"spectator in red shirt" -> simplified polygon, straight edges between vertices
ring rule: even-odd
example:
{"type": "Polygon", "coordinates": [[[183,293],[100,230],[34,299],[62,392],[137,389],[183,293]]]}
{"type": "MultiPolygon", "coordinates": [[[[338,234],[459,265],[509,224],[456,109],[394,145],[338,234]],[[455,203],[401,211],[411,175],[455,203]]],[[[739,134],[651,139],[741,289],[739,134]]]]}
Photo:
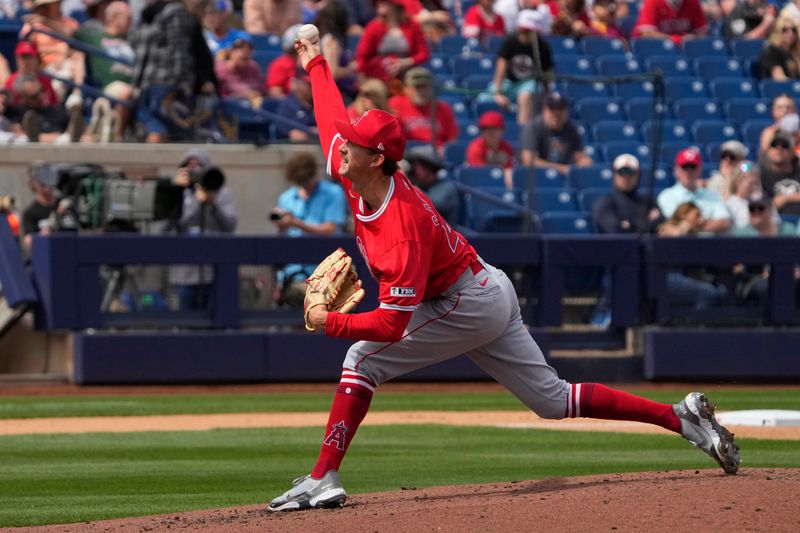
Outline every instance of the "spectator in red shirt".
{"type": "Polygon", "coordinates": [[[433,77],[430,71],[423,67],[415,67],[407,72],[403,79],[406,86],[406,94],[397,95],[389,99],[389,107],[392,113],[397,116],[407,139],[434,143],[437,148],[441,150],[442,145],[456,139],[459,134],[459,129],[450,105],[442,101],[435,101],[435,111],[431,108],[434,104],[433,93],[433,77]],[[435,114],[435,122],[431,121],[435,114]]]}
{"type": "Polygon", "coordinates": [[[220,86],[220,92],[223,97],[234,97],[249,100],[256,106],[260,103],[262,94],[261,90],[263,86],[262,77],[258,63],[252,59],[253,51],[252,43],[247,39],[240,38],[235,40],[228,51],[216,59],[215,70],[220,86]]]}
{"type": "Polygon", "coordinates": [[[484,112],[479,118],[478,125],[482,133],[468,145],[466,152],[466,166],[500,166],[504,168],[504,176],[505,184],[509,189],[513,187],[512,174],[514,163],[514,150],[511,144],[503,139],[505,128],[505,121],[503,116],[499,111],[492,110],[484,112]]]}
{"type": "Polygon", "coordinates": [[[551,28],[552,34],[570,36],[578,38],[582,37],[591,33],[590,27],[591,23],[586,7],[586,0],[561,0],[558,2],[552,2],[548,3],[554,18],[551,28]]]}
{"type": "Polygon", "coordinates": [[[386,82],[392,79],[400,79],[404,71],[429,61],[430,53],[421,25],[407,15],[402,0],[377,0],[377,17],[367,24],[356,49],[356,58],[359,72],[367,77],[378,78],[386,82]]]}
{"type": "Polygon", "coordinates": [[[268,66],[266,76],[266,91],[269,97],[282,98],[288,95],[291,89],[291,82],[295,75],[297,67],[297,53],[294,47],[294,42],[296,38],[300,25],[296,25],[288,28],[282,37],[282,47],[285,53],[281,56],[273,60],[268,66]]]}
{"type": "Polygon", "coordinates": [[[644,0],[639,15],[638,19],[633,31],[633,37],[644,37],[670,39],[677,43],[694,38],[705,37],[708,32],[708,24],[699,0],[644,0]]]}
{"type": "Polygon", "coordinates": [[[388,111],[388,92],[385,84],[380,80],[374,79],[368,79],[361,83],[358,94],[353,102],[347,107],[348,116],[351,121],[355,119],[366,111],[373,109],[379,109],[384,111],[388,111]]]}
{"type": "Polygon", "coordinates": [[[477,0],[476,4],[471,7],[465,14],[462,29],[462,35],[466,38],[477,38],[484,44],[490,36],[504,36],[506,33],[505,23],[502,17],[494,13],[493,8],[496,0],[477,0]]]}

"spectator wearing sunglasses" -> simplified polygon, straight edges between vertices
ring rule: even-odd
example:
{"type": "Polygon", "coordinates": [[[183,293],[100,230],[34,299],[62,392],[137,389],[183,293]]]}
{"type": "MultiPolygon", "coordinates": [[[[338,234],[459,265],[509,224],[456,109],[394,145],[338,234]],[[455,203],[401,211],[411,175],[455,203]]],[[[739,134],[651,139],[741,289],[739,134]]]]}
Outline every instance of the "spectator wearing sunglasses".
{"type": "Polygon", "coordinates": [[[724,142],[720,147],[720,159],[719,168],[713,171],[710,177],[705,183],[706,188],[718,194],[725,200],[731,195],[731,179],[736,172],[739,165],[744,161],[747,154],[747,149],[741,142],[734,140],[724,142]]]}
{"type": "Polygon", "coordinates": [[[780,214],[800,215],[800,170],[795,149],[794,137],[784,132],[778,132],[774,137],[760,163],[762,185],[767,196],[772,200],[773,204],[780,214]]]}
{"type": "Polygon", "coordinates": [[[800,41],[798,41],[798,24],[793,19],[783,16],[779,16],[768,39],[768,43],[759,59],[759,67],[761,78],[782,81],[800,78],[800,41]]]}
{"type": "MultiPolygon", "coordinates": [[[[751,161],[743,161],[735,168],[730,181],[728,198],[726,200],[726,204],[732,216],[734,231],[741,229],[749,224],[749,205],[753,199],[762,198],[764,194],[761,182],[760,171],[758,165],[751,161]]],[[[777,212],[773,211],[776,223],[780,221],[777,212]]]]}
{"type": "Polygon", "coordinates": [[[777,8],[766,0],[745,0],[736,5],[724,22],[724,35],[728,40],[735,39],[765,39],[772,31],[776,20],[777,8]]]}
{"type": "Polygon", "coordinates": [[[721,234],[727,233],[732,225],[731,217],[721,197],[716,193],[701,186],[701,179],[702,161],[699,151],[692,146],[681,151],[676,157],[674,171],[676,179],[676,184],[666,189],[659,194],[657,199],[658,205],[665,217],[671,217],[679,205],[689,202],[693,203],[700,209],[702,216],[702,223],[699,230],[706,233],[721,234]]]}

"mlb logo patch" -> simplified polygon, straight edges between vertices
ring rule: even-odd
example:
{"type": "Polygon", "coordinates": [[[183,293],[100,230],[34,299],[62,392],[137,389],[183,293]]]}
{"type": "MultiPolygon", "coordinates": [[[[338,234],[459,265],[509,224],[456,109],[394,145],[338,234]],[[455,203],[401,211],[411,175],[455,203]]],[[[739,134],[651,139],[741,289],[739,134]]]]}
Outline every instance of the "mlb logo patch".
{"type": "Polygon", "coordinates": [[[416,294],[415,288],[411,287],[390,287],[390,295],[396,297],[414,297],[416,294]]]}

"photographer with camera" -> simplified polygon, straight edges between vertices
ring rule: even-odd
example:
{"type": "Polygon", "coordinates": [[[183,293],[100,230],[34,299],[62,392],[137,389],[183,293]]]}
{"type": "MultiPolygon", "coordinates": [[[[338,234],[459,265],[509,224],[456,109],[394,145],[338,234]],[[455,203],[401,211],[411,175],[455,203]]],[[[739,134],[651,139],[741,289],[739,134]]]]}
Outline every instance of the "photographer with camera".
{"type": "Polygon", "coordinates": [[[28,256],[30,253],[33,234],[47,235],[56,231],[73,231],[77,229],[77,223],[71,209],[71,202],[67,199],[62,199],[57,189],[59,179],[57,170],[51,164],[33,164],[30,170],[30,187],[34,194],[34,201],[25,208],[22,218],[22,227],[24,235],[23,244],[24,251],[28,256]]]}
{"type": "MultiPolygon", "coordinates": [[[[207,153],[199,149],[188,150],[181,160],[181,165],[173,181],[176,185],[184,186],[182,214],[175,226],[179,234],[201,236],[207,234],[233,233],[237,223],[237,210],[234,196],[231,190],[225,186],[225,176],[221,169],[212,166],[207,153]]],[[[179,297],[181,309],[206,309],[210,302],[210,291],[213,278],[213,267],[198,265],[186,265],[170,268],[169,280],[175,287],[179,297]]]]}
{"type": "MultiPolygon", "coordinates": [[[[281,234],[293,237],[301,236],[305,234],[333,234],[343,232],[347,219],[348,211],[343,189],[337,184],[319,177],[316,157],[308,152],[301,152],[289,157],[285,167],[285,178],[293,185],[279,196],[278,206],[270,210],[270,219],[281,234]]],[[[276,296],[277,303],[301,307],[305,296],[305,280],[317,266],[312,264],[289,264],[277,273],[279,292],[276,296]]]]}

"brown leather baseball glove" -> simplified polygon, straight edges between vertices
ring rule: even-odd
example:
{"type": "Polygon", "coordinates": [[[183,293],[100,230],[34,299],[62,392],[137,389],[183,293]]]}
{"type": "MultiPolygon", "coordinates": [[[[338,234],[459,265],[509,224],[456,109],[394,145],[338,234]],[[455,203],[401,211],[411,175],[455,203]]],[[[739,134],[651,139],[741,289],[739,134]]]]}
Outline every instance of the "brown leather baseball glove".
{"type": "Polygon", "coordinates": [[[309,322],[308,313],[314,307],[323,305],[330,311],[345,313],[352,311],[359,302],[363,300],[365,292],[355,270],[352,265],[352,260],[342,248],[339,248],[323,260],[308,279],[304,305],[305,328],[312,333],[316,328],[309,322]]]}

